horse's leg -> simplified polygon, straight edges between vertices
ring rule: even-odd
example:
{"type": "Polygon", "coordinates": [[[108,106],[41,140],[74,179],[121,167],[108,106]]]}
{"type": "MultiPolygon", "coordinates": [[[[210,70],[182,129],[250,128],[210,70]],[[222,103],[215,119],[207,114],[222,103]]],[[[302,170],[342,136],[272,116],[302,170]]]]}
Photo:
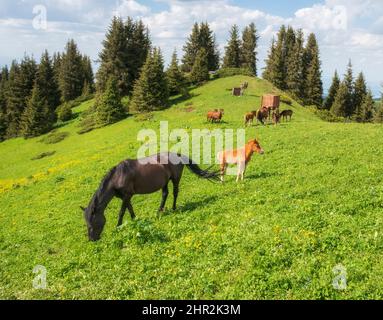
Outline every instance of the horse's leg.
{"type": "Polygon", "coordinates": [[[169,191],[168,193],[168,182],[162,189],[162,200],[158,211],[161,212],[164,210],[165,205],[168,195],[169,191]]]}
{"type": "Polygon", "coordinates": [[[238,169],[237,173],[237,177],[236,182],[238,183],[241,176],[242,181],[243,179],[244,171],[245,167],[245,163],[244,162],[240,162],[236,165],[238,166],[237,171],[238,169]]]}
{"type": "Polygon", "coordinates": [[[228,165],[223,162],[220,167],[221,180],[222,184],[224,181],[224,177],[226,170],[227,166],[228,165]]]}
{"type": "Polygon", "coordinates": [[[131,219],[134,220],[136,216],[135,215],[131,202],[131,198],[130,197],[127,201],[127,207],[131,216],[131,219]]]}
{"type": "Polygon", "coordinates": [[[173,205],[172,209],[175,210],[176,210],[176,204],[179,191],[179,181],[173,181],[173,205]]]}
{"type": "Polygon", "coordinates": [[[127,199],[123,199],[121,207],[119,214],[118,223],[117,222],[117,227],[122,225],[124,215],[125,215],[126,210],[128,206],[128,204],[126,200],[127,199]]]}

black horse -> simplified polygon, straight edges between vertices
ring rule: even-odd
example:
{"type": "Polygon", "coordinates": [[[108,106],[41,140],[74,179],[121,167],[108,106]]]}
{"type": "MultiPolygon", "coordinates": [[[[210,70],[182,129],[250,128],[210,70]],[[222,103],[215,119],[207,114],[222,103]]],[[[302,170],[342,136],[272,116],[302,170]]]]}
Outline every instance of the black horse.
{"type": "Polygon", "coordinates": [[[108,174],[104,177],[98,189],[93,196],[87,208],[82,208],[88,229],[88,234],[89,240],[94,241],[99,240],[106,221],[104,212],[109,202],[115,197],[122,199],[122,203],[117,226],[121,226],[126,209],[128,209],[133,220],[135,216],[131,202],[132,196],[136,194],[150,194],[162,189],[162,200],[159,208],[159,212],[163,211],[168,194],[168,184],[170,179],[173,184],[173,210],[176,210],[176,203],[179,190],[179,184],[182,176],[183,168],[186,165],[192,172],[200,177],[210,180],[219,180],[219,172],[210,172],[202,169],[190,159],[186,156],[168,152],[166,153],[161,153],[141,159],[130,160],[126,160],[111,169],[108,174]]]}

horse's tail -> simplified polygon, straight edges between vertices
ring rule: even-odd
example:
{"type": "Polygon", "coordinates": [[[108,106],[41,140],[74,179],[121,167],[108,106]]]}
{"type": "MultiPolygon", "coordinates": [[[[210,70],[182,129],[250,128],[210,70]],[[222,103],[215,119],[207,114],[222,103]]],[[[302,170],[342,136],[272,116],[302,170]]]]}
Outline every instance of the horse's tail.
{"type": "Polygon", "coordinates": [[[206,179],[210,181],[219,181],[220,177],[220,171],[210,171],[210,170],[213,166],[213,165],[208,168],[204,170],[199,167],[193,160],[183,155],[182,156],[182,161],[183,163],[191,172],[200,177],[206,179]]]}

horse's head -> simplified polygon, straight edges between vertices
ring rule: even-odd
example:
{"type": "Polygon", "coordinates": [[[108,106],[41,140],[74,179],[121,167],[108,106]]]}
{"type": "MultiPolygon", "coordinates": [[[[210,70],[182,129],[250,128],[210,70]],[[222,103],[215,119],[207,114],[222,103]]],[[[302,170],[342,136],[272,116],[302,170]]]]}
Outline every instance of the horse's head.
{"type": "Polygon", "coordinates": [[[258,154],[263,155],[264,153],[264,151],[257,140],[258,139],[252,139],[254,140],[250,140],[248,144],[251,146],[251,150],[254,152],[257,152],[258,154]]]}
{"type": "Polygon", "coordinates": [[[88,233],[88,237],[90,241],[95,241],[99,240],[104,227],[106,221],[105,217],[103,213],[97,209],[96,200],[92,198],[92,201],[90,205],[86,208],[80,208],[84,211],[84,216],[87,226],[88,233]]]}

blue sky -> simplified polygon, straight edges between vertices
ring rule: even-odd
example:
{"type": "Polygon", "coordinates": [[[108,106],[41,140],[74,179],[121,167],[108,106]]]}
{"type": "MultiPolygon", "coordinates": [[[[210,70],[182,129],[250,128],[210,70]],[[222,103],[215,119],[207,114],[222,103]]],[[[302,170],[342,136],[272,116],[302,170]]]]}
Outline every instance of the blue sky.
{"type": "Polygon", "coordinates": [[[141,18],[149,26],[154,45],[162,47],[167,62],[174,48],[182,55],[182,46],[194,21],[208,21],[216,34],[220,49],[223,53],[230,26],[235,23],[242,27],[251,22],[255,22],[261,36],[259,47],[259,68],[263,67],[271,40],[282,23],[303,29],[305,33],[316,32],[320,46],[324,83],[327,88],[335,68],[343,75],[349,58],[353,62],[355,73],[363,70],[375,95],[379,95],[380,85],[383,80],[383,0],[377,0],[246,0],[112,0],[108,1],[96,0],[2,0],[0,6],[0,40],[3,45],[0,51],[0,65],[8,64],[14,59],[21,59],[25,52],[38,58],[46,47],[50,52],[62,51],[67,39],[74,38],[79,45],[81,51],[89,55],[96,60],[107,27],[113,14],[141,18]],[[42,5],[47,14],[47,28],[39,28],[39,19],[36,26],[36,18],[42,12],[38,10],[33,12],[37,5],[42,5]]]}

